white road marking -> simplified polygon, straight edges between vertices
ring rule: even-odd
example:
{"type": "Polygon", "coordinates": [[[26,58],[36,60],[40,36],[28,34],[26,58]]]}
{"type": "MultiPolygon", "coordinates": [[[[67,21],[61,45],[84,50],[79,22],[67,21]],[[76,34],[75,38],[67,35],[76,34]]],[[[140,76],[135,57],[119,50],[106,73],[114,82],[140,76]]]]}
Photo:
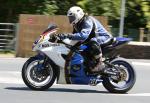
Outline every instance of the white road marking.
{"type": "Polygon", "coordinates": [[[128,96],[150,96],[150,93],[136,93],[134,94],[128,94],[128,96]]]}
{"type": "Polygon", "coordinates": [[[133,65],[144,66],[150,66],[150,63],[146,62],[132,62],[133,65]]]}
{"type": "MultiPolygon", "coordinates": [[[[9,84],[24,84],[24,83],[21,76],[21,72],[13,71],[0,71],[0,83],[9,84]]],[[[56,81],[53,83],[56,84],[56,81]]]]}
{"type": "Polygon", "coordinates": [[[6,84],[4,83],[9,84],[24,84],[22,80],[23,79],[10,78],[5,78],[7,77],[1,78],[0,76],[0,83],[2,83],[6,84]]]}
{"type": "Polygon", "coordinates": [[[150,95],[150,93],[133,93],[129,94],[104,94],[102,95],[106,95],[119,96],[134,96],[145,97],[149,97],[150,95]]]}
{"type": "Polygon", "coordinates": [[[22,80],[21,73],[22,72],[12,71],[0,71],[0,83],[4,83],[15,84],[24,84],[22,80]]]}

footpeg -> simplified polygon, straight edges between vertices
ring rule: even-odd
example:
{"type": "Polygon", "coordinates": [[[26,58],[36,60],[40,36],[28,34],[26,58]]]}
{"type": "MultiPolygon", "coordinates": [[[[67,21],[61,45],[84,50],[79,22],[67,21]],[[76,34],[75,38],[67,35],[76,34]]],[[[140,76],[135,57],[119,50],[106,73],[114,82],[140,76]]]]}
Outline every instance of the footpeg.
{"type": "Polygon", "coordinates": [[[92,86],[96,86],[97,84],[97,80],[95,79],[91,79],[90,82],[91,87],[92,86]]]}
{"type": "Polygon", "coordinates": [[[104,80],[100,79],[102,77],[98,76],[97,79],[93,78],[94,79],[90,79],[90,81],[89,85],[94,86],[95,86],[99,83],[103,81],[104,80]]]}

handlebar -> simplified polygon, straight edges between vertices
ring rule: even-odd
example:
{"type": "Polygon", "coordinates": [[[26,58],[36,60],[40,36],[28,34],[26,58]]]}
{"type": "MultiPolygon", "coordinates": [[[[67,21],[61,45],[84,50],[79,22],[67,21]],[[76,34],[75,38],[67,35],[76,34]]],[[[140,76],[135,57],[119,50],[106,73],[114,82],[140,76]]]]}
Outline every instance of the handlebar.
{"type": "Polygon", "coordinates": [[[74,52],[79,53],[80,53],[79,48],[75,46],[70,45],[64,42],[62,41],[64,40],[62,40],[56,35],[49,39],[50,42],[60,43],[64,44],[67,48],[74,52]]]}
{"type": "Polygon", "coordinates": [[[59,43],[64,44],[67,48],[71,49],[73,46],[68,44],[64,42],[63,43],[63,39],[62,41],[57,35],[50,37],[49,42],[59,43]]]}

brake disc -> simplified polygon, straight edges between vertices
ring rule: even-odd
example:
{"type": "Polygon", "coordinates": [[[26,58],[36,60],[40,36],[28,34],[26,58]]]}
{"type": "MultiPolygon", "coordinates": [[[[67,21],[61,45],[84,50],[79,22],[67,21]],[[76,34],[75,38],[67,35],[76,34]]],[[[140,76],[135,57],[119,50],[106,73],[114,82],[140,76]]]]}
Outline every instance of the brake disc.
{"type": "Polygon", "coordinates": [[[126,69],[121,68],[123,69],[120,69],[120,81],[122,81],[126,80],[127,76],[127,74],[125,70],[126,69]]]}

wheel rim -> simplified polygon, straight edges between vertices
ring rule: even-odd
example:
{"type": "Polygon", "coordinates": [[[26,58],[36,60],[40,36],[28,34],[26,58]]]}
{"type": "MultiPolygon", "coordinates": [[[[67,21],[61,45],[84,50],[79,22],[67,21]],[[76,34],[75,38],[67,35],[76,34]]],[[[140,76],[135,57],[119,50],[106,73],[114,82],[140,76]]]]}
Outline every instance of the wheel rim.
{"type": "Polygon", "coordinates": [[[117,83],[113,82],[113,79],[111,78],[109,78],[110,82],[114,87],[122,89],[124,88],[128,88],[130,85],[131,80],[132,82],[132,77],[130,73],[128,72],[131,72],[128,66],[128,65],[119,64],[115,64],[115,66],[119,66],[117,67],[121,68],[121,74],[122,72],[124,77],[125,76],[124,78],[123,76],[123,79],[117,83]]]}
{"type": "Polygon", "coordinates": [[[43,76],[45,75],[37,76],[37,75],[35,71],[37,68],[39,64],[40,66],[39,61],[41,60],[36,60],[32,62],[31,62],[28,67],[27,69],[26,76],[27,79],[30,84],[36,87],[39,87],[47,85],[52,79],[53,75],[53,70],[50,64],[47,65],[50,72],[49,71],[49,75],[45,76],[47,75],[43,76]]]}

